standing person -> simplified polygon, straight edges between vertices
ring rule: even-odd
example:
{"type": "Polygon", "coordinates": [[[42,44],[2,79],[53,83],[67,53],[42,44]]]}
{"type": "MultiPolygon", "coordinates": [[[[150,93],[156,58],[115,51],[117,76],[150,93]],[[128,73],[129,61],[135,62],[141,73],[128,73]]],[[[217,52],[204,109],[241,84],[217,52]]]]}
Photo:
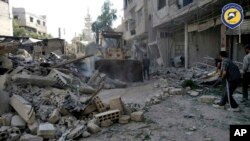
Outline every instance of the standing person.
{"type": "Polygon", "coordinates": [[[243,98],[241,102],[245,102],[248,101],[248,86],[250,83],[250,45],[247,45],[245,48],[247,55],[244,57],[243,62],[243,98]]]}
{"type": "Polygon", "coordinates": [[[232,110],[233,111],[237,112],[240,111],[238,105],[233,97],[233,94],[236,89],[240,83],[241,74],[240,73],[239,69],[228,57],[228,56],[227,52],[223,51],[220,52],[220,57],[222,61],[221,75],[220,76],[218,79],[221,80],[226,79],[227,83],[226,88],[225,86],[225,91],[223,94],[221,99],[219,103],[213,105],[214,107],[219,108],[223,108],[226,104],[228,101],[230,105],[232,110]],[[230,101],[227,100],[230,99],[230,101]],[[228,97],[229,94],[229,99],[228,97]]]}
{"type": "Polygon", "coordinates": [[[148,81],[149,79],[149,71],[150,61],[146,54],[145,53],[143,60],[143,75],[145,80],[147,76],[148,81]]]}

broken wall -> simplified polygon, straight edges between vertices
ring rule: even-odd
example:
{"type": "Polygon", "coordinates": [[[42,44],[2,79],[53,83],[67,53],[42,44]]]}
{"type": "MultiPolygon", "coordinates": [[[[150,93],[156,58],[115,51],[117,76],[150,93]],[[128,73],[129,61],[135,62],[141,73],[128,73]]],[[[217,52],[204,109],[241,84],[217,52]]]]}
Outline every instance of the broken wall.
{"type": "Polygon", "coordinates": [[[11,10],[9,4],[9,3],[1,1],[0,2],[0,20],[1,26],[0,31],[0,35],[11,36],[13,35],[12,16],[11,10]]]}

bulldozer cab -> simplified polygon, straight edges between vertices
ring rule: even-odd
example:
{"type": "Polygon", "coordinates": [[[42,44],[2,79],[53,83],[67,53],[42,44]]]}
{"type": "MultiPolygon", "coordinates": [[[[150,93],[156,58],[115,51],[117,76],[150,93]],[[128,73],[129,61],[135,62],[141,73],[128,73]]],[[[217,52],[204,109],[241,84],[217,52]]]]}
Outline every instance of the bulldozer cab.
{"type": "Polygon", "coordinates": [[[104,58],[107,59],[117,59],[121,60],[125,59],[125,52],[123,48],[123,41],[122,37],[123,33],[121,32],[103,31],[105,32],[102,32],[101,46],[105,48],[104,54],[104,58]]]}

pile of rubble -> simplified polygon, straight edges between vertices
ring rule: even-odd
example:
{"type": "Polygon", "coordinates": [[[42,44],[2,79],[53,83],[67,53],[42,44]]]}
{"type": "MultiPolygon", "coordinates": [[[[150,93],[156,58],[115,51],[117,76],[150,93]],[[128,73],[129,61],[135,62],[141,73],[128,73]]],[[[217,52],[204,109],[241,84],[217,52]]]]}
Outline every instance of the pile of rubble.
{"type": "Polygon", "coordinates": [[[101,127],[108,127],[115,123],[126,124],[131,120],[134,121],[143,121],[143,112],[133,112],[125,105],[120,97],[110,100],[109,104],[104,104],[97,94],[104,88],[126,87],[126,84],[118,80],[106,79],[105,74],[101,74],[97,71],[88,79],[84,78],[76,69],[72,63],[73,63],[89,56],[76,59],[60,61],[51,65],[51,64],[32,62],[27,63],[19,59],[15,59],[17,66],[13,69],[0,76],[0,140],[23,141],[41,141],[45,139],[65,141],[63,140],[71,140],[85,138],[101,131],[101,127]]]}

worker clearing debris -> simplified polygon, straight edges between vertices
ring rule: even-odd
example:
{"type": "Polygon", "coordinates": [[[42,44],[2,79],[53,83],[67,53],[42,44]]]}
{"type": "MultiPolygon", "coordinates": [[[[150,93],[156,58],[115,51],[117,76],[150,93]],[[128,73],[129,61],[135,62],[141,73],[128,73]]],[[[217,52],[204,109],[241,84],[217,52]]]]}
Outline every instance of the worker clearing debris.
{"type": "Polygon", "coordinates": [[[226,103],[228,102],[230,106],[230,109],[232,109],[232,111],[239,112],[240,110],[237,103],[236,102],[232,95],[238,86],[239,86],[240,82],[241,75],[239,69],[228,57],[228,56],[227,52],[223,51],[220,52],[220,57],[222,61],[221,75],[219,77],[217,81],[217,82],[221,82],[224,79],[226,79],[226,85],[225,90],[219,103],[215,103],[213,106],[217,108],[225,108],[226,103]]]}
{"type": "Polygon", "coordinates": [[[146,80],[146,77],[148,81],[150,78],[149,71],[150,61],[146,54],[144,56],[143,63],[142,61],[143,65],[143,72],[144,80],[146,80]]]}
{"type": "Polygon", "coordinates": [[[248,101],[248,86],[250,83],[250,45],[247,45],[245,49],[247,54],[244,58],[243,61],[243,98],[241,102],[245,103],[246,102],[248,101]]]}

